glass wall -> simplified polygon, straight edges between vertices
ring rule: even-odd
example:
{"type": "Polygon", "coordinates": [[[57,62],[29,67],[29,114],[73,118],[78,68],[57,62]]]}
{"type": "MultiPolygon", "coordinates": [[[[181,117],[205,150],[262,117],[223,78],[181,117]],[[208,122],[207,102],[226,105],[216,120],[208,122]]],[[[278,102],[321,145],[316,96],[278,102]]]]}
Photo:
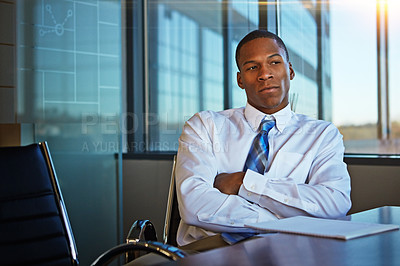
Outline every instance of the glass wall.
{"type": "Polygon", "coordinates": [[[17,49],[18,71],[18,123],[32,125],[35,142],[47,140],[51,152],[71,222],[77,245],[81,264],[88,265],[103,252],[119,242],[118,184],[121,172],[120,162],[116,159],[115,154],[120,154],[119,144],[120,140],[119,125],[121,102],[121,2],[116,0],[86,1],[36,0],[17,0],[17,21],[18,45],[17,49]]]}

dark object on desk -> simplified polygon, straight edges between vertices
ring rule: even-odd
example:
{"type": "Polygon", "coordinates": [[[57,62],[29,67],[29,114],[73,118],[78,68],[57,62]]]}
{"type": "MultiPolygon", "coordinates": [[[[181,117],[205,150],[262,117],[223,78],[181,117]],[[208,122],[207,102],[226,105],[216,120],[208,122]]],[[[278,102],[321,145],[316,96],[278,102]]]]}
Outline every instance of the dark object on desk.
{"type": "Polygon", "coordinates": [[[224,241],[230,245],[236,244],[237,243],[248,239],[257,235],[258,234],[250,232],[236,233],[231,233],[223,232],[225,233],[221,233],[221,236],[224,241]]]}
{"type": "MultiPolygon", "coordinates": [[[[2,265],[78,265],[78,254],[68,216],[47,144],[42,143],[19,147],[8,147],[0,148],[0,167],[1,171],[0,184],[0,258],[2,265]]],[[[116,247],[103,253],[92,265],[101,265],[126,252],[134,250],[144,250],[158,253],[173,260],[185,256],[185,253],[174,247],[154,242],[145,243],[140,239],[116,247]]]]}

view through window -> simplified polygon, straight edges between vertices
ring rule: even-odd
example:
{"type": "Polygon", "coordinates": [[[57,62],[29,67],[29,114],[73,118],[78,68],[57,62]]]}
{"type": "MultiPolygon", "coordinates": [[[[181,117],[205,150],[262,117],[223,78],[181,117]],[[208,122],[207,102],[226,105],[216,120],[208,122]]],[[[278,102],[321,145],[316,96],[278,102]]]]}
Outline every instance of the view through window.
{"type": "Polygon", "coordinates": [[[179,2],[160,0],[148,2],[148,29],[147,33],[149,58],[148,79],[148,113],[147,125],[148,129],[147,150],[152,151],[169,151],[178,149],[178,139],[184,122],[197,112],[203,110],[211,110],[218,111],[232,106],[239,107],[244,106],[246,102],[244,93],[236,84],[236,74],[237,70],[234,58],[234,51],[239,40],[250,30],[258,28],[258,6],[250,1],[211,1],[201,2],[197,1],[179,2]],[[232,79],[227,87],[224,83],[227,75],[227,71],[232,79]],[[229,90],[229,101],[225,94],[225,90],[229,90]],[[226,101],[230,102],[228,107],[226,101]]]}
{"type": "Polygon", "coordinates": [[[147,0],[145,6],[146,13],[144,47],[148,58],[144,86],[144,98],[136,97],[133,101],[145,103],[144,143],[138,151],[177,151],[178,141],[184,121],[198,111],[207,110],[219,111],[224,109],[245,106],[245,93],[236,84],[236,68],[234,54],[238,41],[252,29],[265,28],[279,34],[287,45],[296,76],[291,85],[290,100],[293,111],[333,122],[343,135],[346,153],[379,154],[400,154],[400,108],[396,101],[400,93],[395,71],[399,68],[400,53],[396,48],[400,43],[399,20],[396,15],[400,8],[399,0],[335,0],[325,1],[281,0],[264,2],[252,1],[187,1],[147,0]],[[377,12],[386,8],[388,12],[377,12]]]}
{"type": "MultiPolygon", "coordinates": [[[[397,14],[400,9],[399,1],[365,0],[348,1],[342,0],[333,0],[330,5],[331,14],[330,31],[332,62],[332,81],[333,121],[343,135],[347,153],[390,154],[400,154],[399,130],[400,110],[395,99],[399,97],[399,86],[395,72],[399,67],[397,62],[400,56],[395,47],[399,44],[400,32],[396,29],[400,24],[397,14]],[[384,97],[384,87],[382,94],[378,90],[378,30],[383,33],[386,27],[388,31],[387,40],[381,39],[380,46],[384,51],[385,41],[389,49],[388,58],[388,67],[389,81],[387,89],[389,96],[388,106],[382,106],[382,108],[388,107],[389,111],[387,115],[390,120],[387,126],[387,138],[379,136],[380,119],[385,119],[385,113],[380,114],[378,110],[378,97],[384,97]],[[377,24],[377,10],[387,7],[388,13],[380,13],[381,19],[387,18],[387,26],[381,24],[379,30],[377,24]]],[[[380,75],[385,77],[385,68],[380,75]]],[[[380,53],[383,59],[385,54],[380,53]]]]}

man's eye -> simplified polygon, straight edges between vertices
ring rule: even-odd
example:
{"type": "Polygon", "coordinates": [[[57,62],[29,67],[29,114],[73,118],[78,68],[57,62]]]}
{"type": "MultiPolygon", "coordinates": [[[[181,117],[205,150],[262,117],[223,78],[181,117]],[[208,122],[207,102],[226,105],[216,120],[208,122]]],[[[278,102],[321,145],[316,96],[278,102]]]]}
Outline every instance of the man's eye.
{"type": "Polygon", "coordinates": [[[274,61],[270,64],[276,65],[274,64],[280,64],[282,62],[278,61],[274,61]]]}
{"type": "Polygon", "coordinates": [[[256,66],[252,66],[247,69],[249,70],[253,70],[257,68],[256,66]]]}

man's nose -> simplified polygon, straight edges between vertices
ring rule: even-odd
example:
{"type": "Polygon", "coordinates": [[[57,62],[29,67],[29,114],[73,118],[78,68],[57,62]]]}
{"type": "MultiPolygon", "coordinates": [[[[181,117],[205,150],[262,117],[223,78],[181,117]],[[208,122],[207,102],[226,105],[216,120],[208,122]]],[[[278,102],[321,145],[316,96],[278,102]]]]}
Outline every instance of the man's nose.
{"type": "Polygon", "coordinates": [[[266,67],[261,67],[259,73],[259,75],[258,79],[261,80],[265,80],[269,79],[273,77],[272,70],[271,72],[270,68],[266,67]]]}

